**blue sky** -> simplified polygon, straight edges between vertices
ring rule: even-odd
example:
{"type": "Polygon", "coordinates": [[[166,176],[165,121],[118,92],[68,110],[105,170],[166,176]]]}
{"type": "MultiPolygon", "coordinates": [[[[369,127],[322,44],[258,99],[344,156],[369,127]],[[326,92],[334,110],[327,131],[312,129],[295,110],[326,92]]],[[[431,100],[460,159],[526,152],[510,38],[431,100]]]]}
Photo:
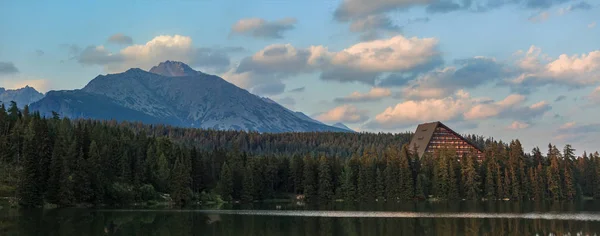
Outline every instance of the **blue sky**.
{"type": "Polygon", "coordinates": [[[105,1],[5,1],[0,2],[0,86],[14,88],[29,85],[43,91],[81,88],[99,74],[118,73],[132,67],[147,69],[163,60],[180,60],[199,70],[217,75],[257,95],[269,97],[292,109],[301,111],[326,123],[342,122],[356,130],[374,132],[397,132],[414,129],[418,123],[441,120],[462,133],[476,133],[505,140],[520,139],[527,149],[538,146],[545,150],[549,142],[561,146],[571,142],[579,152],[599,149],[600,125],[600,30],[600,1],[538,0],[459,0],[368,0],[246,1],[239,0],[105,1]]]}

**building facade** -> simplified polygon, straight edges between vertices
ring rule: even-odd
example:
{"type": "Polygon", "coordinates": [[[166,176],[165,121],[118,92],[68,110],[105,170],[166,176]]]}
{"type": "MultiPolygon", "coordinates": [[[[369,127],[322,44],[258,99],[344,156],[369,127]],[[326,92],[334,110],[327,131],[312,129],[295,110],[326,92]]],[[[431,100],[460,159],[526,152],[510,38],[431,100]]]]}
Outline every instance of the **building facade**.
{"type": "Polygon", "coordinates": [[[435,150],[448,149],[456,150],[457,156],[461,157],[472,152],[478,159],[484,158],[484,153],[481,149],[442,123],[440,122],[432,122],[418,125],[417,129],[412,138],[409,146],[411,150],[416,151],[420,158],[427,153],[433,154],[437,151],[435,150]]]}

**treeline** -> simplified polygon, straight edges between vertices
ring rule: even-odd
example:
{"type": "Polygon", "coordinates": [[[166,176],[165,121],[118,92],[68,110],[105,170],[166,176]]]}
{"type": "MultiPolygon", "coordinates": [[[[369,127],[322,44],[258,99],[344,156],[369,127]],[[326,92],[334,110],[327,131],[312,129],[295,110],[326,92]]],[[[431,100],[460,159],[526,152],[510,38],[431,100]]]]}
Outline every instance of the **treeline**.
{"type": "Polygon", "coordinates": [[[446,199],[553,199],[558,200],[579,198],[585,196],[600,198],[600,155],[596,153],[576,158],[572,147],[568,145],[561,151],[550,144],[545,156],[537,147],[530,153],[525,153],[518,139],[509,143],[473,136],[468,137],[485,146],[486,158],[481,161],[470,155],[460,158],[450,149],[422,158],[412,155],[407,145],[410,135],[311,133],[266,134],[226,131],[213,131],[88,120],[72,120],[57,117],[44,118],[25,107],[21,112],[13,102],[10,108],[0,107],[0,195],[16,196],[23,207],[37,207],[47,203],[65,206],[80,204],[125,204],[166,199],[166,193],[175,204],[186,204],[193,201],[234,200],[248,202],[302,195],[306,201],[313,203],[327,203],[337,199],[365,202],[382,201],[392,202],[405,200],[433,198],[446,199]]]}

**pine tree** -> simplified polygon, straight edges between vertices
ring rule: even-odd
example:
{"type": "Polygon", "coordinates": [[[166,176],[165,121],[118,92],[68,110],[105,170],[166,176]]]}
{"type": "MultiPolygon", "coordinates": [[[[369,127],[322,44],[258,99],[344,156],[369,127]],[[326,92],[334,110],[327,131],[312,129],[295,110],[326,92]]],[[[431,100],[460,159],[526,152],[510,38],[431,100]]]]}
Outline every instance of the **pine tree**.
{"type": "Polygon", "coordinates": [[[442,150],[437,154],[438,158],[435,158],[434,177],[433,183],[434,185],[433,192],[436,197],[441,198],[447,198],[449,193],[449,181],[450,183],[448,160],[447,154],[447,150],[442,150]]]}
{"type": "MultiPolygon", "coordinates": [[[[171,182],[170,180],[171,197],[175,204],[181,206],[186,205],[191,199],[191,191],[190,186],[191,186],[189,169],[186,167],[184,158],[183,156],[179,156],[176,161],[174,166],[171,172],[171,182]]],[[[226,199],[226,200],[230,200],[229,196],[227,192],[221,192],[226,199]]]]}
{"type": "Polygon", "coordinates": [[[100,151],[96,142],[97,141],[92,141],[90,145],[89,152],[88,157],[89,155],[90,170],[92,171],[90,172],[92,195],[92,202],[98,204],[103,202],[104,195],[105,193],[105,189],[104,185],[106,181],[102,172],[103,171],[96,171],[102,169],[102,158],[100,155],[100,151]]]}
{"type": "Polygon", "coordinates": [[[414,186],[412,168],[411,170],[410,163],[411,159],[407,144],[404,144],[401,150],[400,157],[399,181],[400,185],[400,199],[412,199],[414,196],[414,186]]]}
{"type": "Polygon", "coordinates": [[[415,189],[415,196],[416,198],[421,200],[426,199],[427,196],[425,194],[425,187],[426,178],[425,174],[419,174],[418,176],[417,174],[417,179],[415,189]]]}
{"type": "Polygon", "coordinates": [[[193,147],[190,154],[191,158],[192,166],[192,188],[194,192],[200,192],[206,188],[205,177],[204,179],[205,174],[205,170],[204,161],[202,160],[202,156],[198,153],[195,147],[193,147]]]}
{"type": "Polygon", "coordinates": [[[451,151],[452,154],[448,156],[450,158],[447,158],[448,164],[448,173],[449,171],[448,178],[448,199],[458,199],[460,195],[459,192],[459,186],[458,179],[459,181],[459,176],[457,176],[457,166],[456,162],[457,158],[454,153],[456,153],[455,151],[451,151]]]}
{"type": "Polygon", "coordinates": [[[218,193],[222,198],[222,199],[226,201],[230,201],[232,200],[233,186],[233,177],[231,171],[231,170],[227,164],[227,162],[224,162],[222,167],[221,168],[221,174],[219,180],[218,188],[218,193]]]}
{"type": "Polygon", "coordinates": [[[318,191],[319,201],[323,203],[327,203],[332,201],[334,193],[333,192],[333,187],[331,173],[327,158],[323,156],[319,159],[318,180],[318,191]]]}
{"type": "Polygon", "coordinates": [[[352,202],[356,200],[356,187],[354,183],[353,176],[353,171],[349,164],[345,164],[342,174],[341,181],[342,181],[341,186],[341,190],[345,201],[350,202],[352,202]]]}
{"type": "Polygon", "coordinates": [[[563,170],[564,176],[563,180],[564,184],[563,183],[564,194],[566,199],[570,200],[575,199],[577,194],[575,186],[574,169],[573,161],[575,160],[574,150],[571,145],[567,144],[564,149],[563,156],[563,170]]]}
{"type": "Polygon", "coordinates": [[[255,193],[254,179],[253,176],[253,167],[248,165],[244,170],[243,180],[242,191],[241,200],[244,202],[249,203],[253,202],[255,193]]]}
{"type": "Polygon", "coordinates": [[[550,161],[550,165],[547,171],[548,190],[551,197],[555,200],[559,200],[562,198],[561,181],[559,162],[558,158],[559,154],[555,147],[550,147],[548,157],[550,161]]]}
{"type": "Polygon", "coordinates": [[[306,201],[310,202],[314,202],[316,201],[318,196],[317,193],[318,189],[317,182],[317,177],[318,171],[316,167],[315,166],[314,160],[310,157],[305,157],[304,162],[304,171],[303,169],[304,179],[303,184],[304,194],[306,201]]]}
{"type": "Polygon", "coordinates": [[[364,202],[370,201],[371,200],[368,186],[369,184],[368,176],[367,172],[369,171],[368,167],[364,166],[365,165],[361,163],[360,167],[359,165],[359,170],[357,184],[357,195],[359,199],[359,201],[364,202]]]}
{"type": "Polygon", "coordinates": [[[486,162],[486,172],[485,187],[486,197],[489,199],[497,199],[498,197],[496,193],[496,188],[495,184],[496,176],[495,168],[493,159],[489,158],[486,162]]]}
{"type": "Polygon", "coordinates": [[[468,199],[474,200],[479,198],[480,188],[479,184],[480,184],[479,176],[475,165],[476,161],[474,155],[468,155],[466,158],[466,163],[462,164],[461,169],[461,175],[463,179],[462,182],[464,189],[465,198],[468,199]]]}
{"type": "Polygon", "coordinates": [[[298,157],[297,155],[293,157],[293,161],[291,165],[291,173],[290,177],[292,178],[293,186],[293,191],[295,194],[302,193],[303,191],[303,184],[304,176],[303,171],[304,167],[304,163],[303,159],[299,156],[298,157]]]}
{"type": "Polygon", "coordinates": [[[36,144],[34,141],[35,135],[33,122],[31,122],[25,133],[25,136],[23,146],[23,173],[18,191],[19,195],[19,205],[26,207],[40,207],[43,203],[43,192],[42,192],[38,181],[40,173],[38,162],[38,158],[36,154],[36,144]]]}
{"type": "Polygon", "coordinates": [[[153,171],[156,175],[157,190],[161,191],[165,192],[169,190],[168,186],[167,182],[168,183],[170,175],[168,160],[164,153],[161,153],[156,160],[156,162],[154,166],[155,169],[153,171]]]}
{"type": "Polygon", "coordinates": [[[75,162],[72,176],[73,180],[73,190],[76,202],[81,203],[87,203],[91,201],[93,197],[93,191],[91,185],[91,179],[89,175],[92,171],[88,163],[88,160],[85,159],[83,153],[83,149],[79,149],[75,162]]]}
{"type": "MultiPolygon", "coordinates": [[[[595,188],[595,190],[593,194],[595,200],[596,199],[600,199],[600,178],[596,178],[596,180],[594,184],[595,188]]],[[[595,174],[596,176],[600,176],[600,160],[598,157],[598,155],[595,155],[594,159],[595,167],[595,174]]]]}
{"type": "Polygon", "coordinates": [[[378,201],[384,201],[385,199],[386,188],[383,175],[379,168],[377,168],[376,171],[376,197],[378,201]]]}
{"type": "Polygon", "coordinates": [[[391,147],[387,149],[385,153],[387,161],[385,169],[383,174],[385,183],[385,197],[387,201],[395,201],[399,200],[401,187],[399,183],[400,178],[399,177],[399,171],[400,166],[399,161],[399,155],[395,148],[391,147]]]}

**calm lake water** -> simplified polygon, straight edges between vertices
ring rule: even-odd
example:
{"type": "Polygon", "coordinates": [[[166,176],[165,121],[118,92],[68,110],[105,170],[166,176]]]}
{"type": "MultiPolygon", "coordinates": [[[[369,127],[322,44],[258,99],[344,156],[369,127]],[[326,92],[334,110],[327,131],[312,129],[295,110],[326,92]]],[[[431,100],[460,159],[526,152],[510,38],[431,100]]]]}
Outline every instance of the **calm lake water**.
{"type": "Polygon", "coordinates": [[[161,209],[76,209],[30,210],[0,209],[0,235],[169,235],[252,235],[261,236],[284,235],[303,235],[307,236],[328,235],[573,235],[600,235],[600,201],[565,202],[559,203],[472,202],[458,201],[456,202],[413,202],[401,204],[386,204],[349,206],[343,203],[319,207],[299,206],[288,204],[225,205],[211,208],[161,209]]]}

